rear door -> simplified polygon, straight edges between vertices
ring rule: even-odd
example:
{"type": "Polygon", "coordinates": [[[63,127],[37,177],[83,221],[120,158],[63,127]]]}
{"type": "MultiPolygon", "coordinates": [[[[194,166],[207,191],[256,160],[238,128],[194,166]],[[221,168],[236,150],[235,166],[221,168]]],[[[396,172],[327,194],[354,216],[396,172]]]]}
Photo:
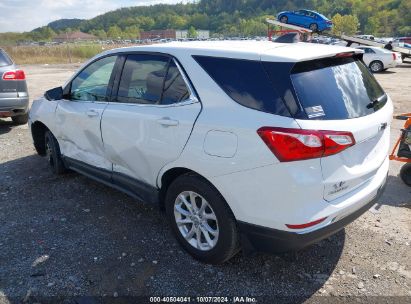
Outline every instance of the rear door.
{"type": "Polygon", "coordinates": [[[56,112],[56,125],[58,129],[56,135],[59,141],[63,156],[88,164],[95,167],[111,171],[112,167],[111,162],[107,161],[105,157],[100,127],[101,119],[103,113],[108,103],[108,98],[111,94],[112,78],[113,71],[117,56],[112,55],[94,61],[77,74],[65,90],[67,92],[64,99],[59,102],[56,112]]]}
{"type": "Polygon", "coordinates": [[[337,154],[321,158],[321,163],[324,182],[324,199],[331,201],[363,185],[374,176],[387,158],[389,147],[391,117],[393,110],[391,102],[388,97],[364,64],[359,60],[351,58],[331,58],[298,63],[294,67],[291,73],[291,78],[297,98],[305,113],[306,117],[297,119],[297,123],[304,129],[318,130],[347,131],[352,133],[355,139],[355,144],[347,149],[337,154]]]}
{"type": "Polygon", "coordinates": [[[179,157],[189,137],[195,121],[201,110],[201,105],[196,97],[191,85],[177,61],[170,56],[155,54],[134,53],[124,56],[124,65],[121,76],[116,80],[115,96],[109,104],[104,112],[101,126],[106,156],[113,164],[113,183],[129,184],[135,188],[135,182],[156,186],[156,179],[161,168],[179,157]]]}

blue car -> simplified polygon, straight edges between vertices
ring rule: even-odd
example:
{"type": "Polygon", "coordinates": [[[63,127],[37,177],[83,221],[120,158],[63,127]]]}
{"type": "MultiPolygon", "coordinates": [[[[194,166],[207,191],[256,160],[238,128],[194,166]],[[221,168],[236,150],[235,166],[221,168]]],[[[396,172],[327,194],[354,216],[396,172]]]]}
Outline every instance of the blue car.
{"type": "Polygon", "coordinates": [[[325,30],[330,30],[332,27],[332,21],[327,18],[321,14],[314,11],[308,10],[298,10],[296,11],[288,11],[280,12],[277,16],[278,21],[303,27],[311,30],[314,32],[321,32],[325,30]]]}

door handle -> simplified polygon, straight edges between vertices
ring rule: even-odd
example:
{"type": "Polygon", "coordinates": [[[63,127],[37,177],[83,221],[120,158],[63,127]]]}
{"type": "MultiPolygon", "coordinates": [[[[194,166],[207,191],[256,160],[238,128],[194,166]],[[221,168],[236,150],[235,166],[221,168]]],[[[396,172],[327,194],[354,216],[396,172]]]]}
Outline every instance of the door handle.
{"type": "Polygon", "coordinates": [[[179,121],[171,119],[167,117],[157,120],[158,123],[162,125],[167,127],[170,126],[177,126],[179,123],[179,121]]]}
{"type": "Polygon", "coordinates": [[[99,116],[99,112],[95,111],[97,110],[92,109],[86,112],[87,116],[92,117],[94,117],[99,116]]]}

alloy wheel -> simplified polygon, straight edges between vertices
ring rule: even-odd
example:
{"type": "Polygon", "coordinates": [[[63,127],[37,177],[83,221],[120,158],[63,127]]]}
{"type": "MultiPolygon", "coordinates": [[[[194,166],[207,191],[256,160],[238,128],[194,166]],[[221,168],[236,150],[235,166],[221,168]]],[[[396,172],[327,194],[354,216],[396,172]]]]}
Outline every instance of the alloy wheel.
{"type": "Polygon", "coordinates": [[[179,231],[185,240],[192,246],[197,249],[204,251],[208,251],[214,248],[217,243],[219,235],[219,228],[217,218],[214,211],[206,199],[197,193],[192,191],[184,191],[177,196],[174,206],[174,217],[179,231]]]}

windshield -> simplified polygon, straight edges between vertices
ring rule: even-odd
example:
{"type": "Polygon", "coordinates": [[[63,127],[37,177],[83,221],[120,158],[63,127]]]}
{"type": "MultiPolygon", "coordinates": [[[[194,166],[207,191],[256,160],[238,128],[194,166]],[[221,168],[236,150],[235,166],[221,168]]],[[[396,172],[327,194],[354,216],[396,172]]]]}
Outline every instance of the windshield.
{"type": "Polygon", "coordinates": [[[383,107],[387,100],[385,93],[374,77],[360,60],[352,58],[328,58],[330,59],[316,60],[297,63],[291,73],[291,78],[297,98],[309,119],[325,119],[329,120],[336,119],[356,118],[371,114],[383,107]]]}

